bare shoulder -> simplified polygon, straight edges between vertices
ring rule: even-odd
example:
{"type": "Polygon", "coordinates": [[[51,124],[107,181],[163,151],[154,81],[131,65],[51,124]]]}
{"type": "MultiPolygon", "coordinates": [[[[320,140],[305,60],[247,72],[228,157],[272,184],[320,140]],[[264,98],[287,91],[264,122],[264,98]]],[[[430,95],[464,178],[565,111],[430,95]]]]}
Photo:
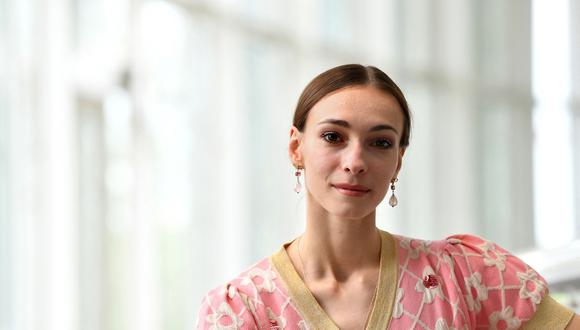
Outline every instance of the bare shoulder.
{"type": "Polygon", "coordinates": [[[580,330],[580,315],[576,314],[574,316],[568,325],[567,324],[566,330],[580,330]]]}

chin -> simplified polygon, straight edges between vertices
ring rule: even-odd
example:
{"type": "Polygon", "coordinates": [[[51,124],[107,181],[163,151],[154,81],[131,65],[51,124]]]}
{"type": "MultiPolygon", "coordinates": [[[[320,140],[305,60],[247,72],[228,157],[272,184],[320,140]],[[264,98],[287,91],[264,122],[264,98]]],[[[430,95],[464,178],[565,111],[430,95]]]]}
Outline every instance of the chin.
{"type": "Polygon", "coordinates": [[[372,209],[360,207],[339,207],[341,206],[327,209],[330,214],[337,217],[352,219],[361,219],[367,216],[375,211],[375,208],[372,209]]]}
{"type": "Polygon", "coordinates": [[[376,196],[368,196],[372,198],[364,199],[356,199],[340,197],[337,198],[336,195],[325,196],[321,199],[316,198],[317,194],[311,194],[309,190],[309,202],[316,204],[316,208],[320,208],[329,215],[340,218],[353,219],[361,219],[366,217],[375,212],[381,200],[376,200],[376,196]]]}

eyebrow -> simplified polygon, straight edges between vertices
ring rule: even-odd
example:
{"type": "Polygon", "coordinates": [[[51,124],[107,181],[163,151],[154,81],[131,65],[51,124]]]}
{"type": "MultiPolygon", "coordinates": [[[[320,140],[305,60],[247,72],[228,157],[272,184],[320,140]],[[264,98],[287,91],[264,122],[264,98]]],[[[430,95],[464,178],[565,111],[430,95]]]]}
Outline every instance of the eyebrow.
{"type": "MultiPolygon", "coordinates": [[[[344,120],[332,119],[327,119],[318,123],[317,125],[326,124],[332,124],[340,126],[347,128],[350,128],[351,126],[348,122],[344,120]]],[[[396,133],[398,133],[396,129],[393,126],[385,124],[380,124],[382,125],[377,125],[370,128],[368,132],[373,132],[383,130],[391,130],[395,132],[396,133]]]]}

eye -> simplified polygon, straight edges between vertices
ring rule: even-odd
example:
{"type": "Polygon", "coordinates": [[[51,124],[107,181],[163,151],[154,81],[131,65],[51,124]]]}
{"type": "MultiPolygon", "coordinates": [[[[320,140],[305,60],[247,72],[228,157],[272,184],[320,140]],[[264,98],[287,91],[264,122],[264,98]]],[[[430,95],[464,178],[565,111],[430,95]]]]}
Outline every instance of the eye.
{"type": "Polygon", "coordinates": [[[339,134],[335,132],[326,132],[322,134],[322,138],[326,141],[330,143],[337,143],[341,141],[341,138],[339,134]]]}
{"type": "Polygon", "coordinates": [[[392,145],[391,141],[386,139],[378,139],[371,144],[374,146],[376,146],[383,149],[388,149],[393,146],[392,145]]]}

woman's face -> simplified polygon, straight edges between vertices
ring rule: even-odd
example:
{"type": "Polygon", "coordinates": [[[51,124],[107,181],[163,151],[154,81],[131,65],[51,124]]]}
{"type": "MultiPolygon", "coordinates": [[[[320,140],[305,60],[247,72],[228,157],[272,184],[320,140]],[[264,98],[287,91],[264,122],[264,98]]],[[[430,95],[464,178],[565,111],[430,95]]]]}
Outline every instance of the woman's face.
{"type": "Polygon", "coordinates": [[[404,116],[398,103],[393,96],[370,86],[355,86],[341,89],[327,95],[314,106],[308,115],[304,131],[300,133],[297,128],[292,127],[289,152],[293,162],[304,166],[305,182],[311,206],[320,208],[322,212],[346,218],[359,219],[368,215],[375,210],[387,193],[391,180],[397,177],[404,151],[399,145],[404,124],[404,116]]]}

